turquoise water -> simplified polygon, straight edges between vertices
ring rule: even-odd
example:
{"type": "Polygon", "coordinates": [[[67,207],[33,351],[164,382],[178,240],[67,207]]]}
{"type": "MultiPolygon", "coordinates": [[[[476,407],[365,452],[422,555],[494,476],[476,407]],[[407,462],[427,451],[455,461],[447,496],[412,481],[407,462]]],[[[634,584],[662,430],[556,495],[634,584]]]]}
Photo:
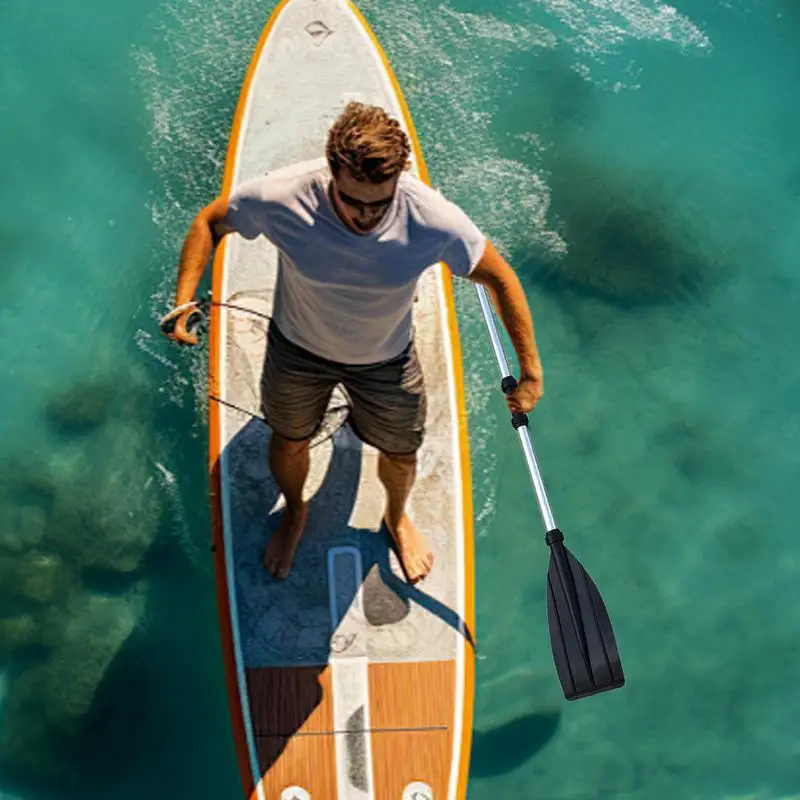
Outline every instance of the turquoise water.
{"type": "MultiPolygon", "coordinates": [[[[471,285],[458,284],[474,468],[479,644],[477,714],[470,798],[774,800],[800,797],[800,692],[793,686],[800,657],[800,553],[796,499],[800,426],[796,361],[800,186],[797,36],[800,12],[790,0],[683,0],[674,7],[651,0],[394,3],[360,3],[387,51],[412,109],[434,183],[471,213],[517,268],[532,304],[547,388],[531,429],[557,522],[602,591],[614,622],[628,681],[625,689],[568,705],[559,691],[547,637],[544,594],[547,552],[532,490],[497,387],[496,368],[471,285]]],[[[6,0],[0,32],[3,125],[2,236],[7,290],[0,307],[5,388],[0,401],[0,787],[21,798],[239,797],[220,655],[208,526],[205,462],[205,353],[173,349],[157,333],[155,322],[171,302],[177,254],[191,216],[218,188],[231,116],[247,62],[271,6],[247,0],[72,5],[6,0]]]]}

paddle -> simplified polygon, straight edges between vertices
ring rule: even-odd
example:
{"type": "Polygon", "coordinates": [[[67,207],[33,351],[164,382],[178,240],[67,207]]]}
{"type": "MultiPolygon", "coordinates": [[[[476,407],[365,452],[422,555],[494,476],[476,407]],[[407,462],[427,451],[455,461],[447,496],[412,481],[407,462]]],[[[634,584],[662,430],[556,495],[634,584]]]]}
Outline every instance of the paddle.
{"type": "MultiPolygon", "coordinates": [[[[546,532],[545,540],[550,549],[547,602],[550,641],[557,673],[567,700],[573,700],[621,687],[625,681],[616,641],[605,605],[594,582],[579,562],[563,544],[564,537],[555,522],[546,494],[528,431],[528,416],[523,413],[512,413],[512,425],[518,434],[527,463],[546,532]]],[[[501,375],[501,389],[506,394],[513,392],[517,384],[509,369],[486,289],[482,286],[475,285],[501,375]]]]}

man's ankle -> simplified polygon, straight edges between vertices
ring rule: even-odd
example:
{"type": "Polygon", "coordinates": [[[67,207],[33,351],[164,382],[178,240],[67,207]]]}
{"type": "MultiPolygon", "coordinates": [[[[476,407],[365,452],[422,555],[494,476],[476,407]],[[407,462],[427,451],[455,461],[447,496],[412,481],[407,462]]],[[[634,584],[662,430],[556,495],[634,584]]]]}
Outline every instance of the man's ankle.
{"type": "Polygon", "coordinates": [[[293,498],[290,502],[287,498],[286,503],[286,513],[291,516],[299,515],[304,510],[308,503],[305,501],[299,499],[293,498]]]}

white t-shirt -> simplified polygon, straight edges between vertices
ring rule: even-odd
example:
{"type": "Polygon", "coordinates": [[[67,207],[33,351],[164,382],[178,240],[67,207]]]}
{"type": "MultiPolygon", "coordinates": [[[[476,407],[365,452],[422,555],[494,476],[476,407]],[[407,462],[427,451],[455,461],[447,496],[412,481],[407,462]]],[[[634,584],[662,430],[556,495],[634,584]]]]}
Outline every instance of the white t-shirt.
{"type": "Polygon", "coordinates": [[[273,318],[282,334],[294,343],[322,357],[339,362],[354,364],[374,363],[395,357],[407,347],[412,333],[412,311],[417,282],[424,270],[442,260],[455,276],[468,276],[483,254],[485,237],[463,210],[408,172],[401,173],[393,201],[379,225],[367,234],[358,234],[347,228],[337,215],[327,192],[331,176],[325,157],[291,166],[246,182],[231,193],[225,224],[249,240],[264,235],[279,251],[273,318]]]}

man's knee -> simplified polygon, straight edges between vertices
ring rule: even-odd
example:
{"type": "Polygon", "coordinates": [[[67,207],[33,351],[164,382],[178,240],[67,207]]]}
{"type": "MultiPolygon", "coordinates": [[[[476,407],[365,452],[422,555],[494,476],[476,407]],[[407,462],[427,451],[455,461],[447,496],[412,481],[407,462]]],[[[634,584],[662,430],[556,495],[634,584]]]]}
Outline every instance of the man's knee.
{"type": "Polygon", "coordinates": [[[417,452],[400,454],[390,453],[381,450],[378,462],[378,477],[384,484],[389,483],[395,483],[399,481],[403,483],[414,480],[416,474],[417,462],[417,452]]]}
{"type": "Polygon", "coordinates": [[[271,445],[274,449],[282,454],[291,455],[298,455],[309,448],[311,439],[309,438],[299,440],[287,438],[273,430],[271,440],[271,445]]]}
{"type": "Polygon", "coordinates": [[[380,456],[391,464],[399,466],[415,466],[417,461],[417,450],[409,453],[394,453],[381,451],[380,456]]]}

